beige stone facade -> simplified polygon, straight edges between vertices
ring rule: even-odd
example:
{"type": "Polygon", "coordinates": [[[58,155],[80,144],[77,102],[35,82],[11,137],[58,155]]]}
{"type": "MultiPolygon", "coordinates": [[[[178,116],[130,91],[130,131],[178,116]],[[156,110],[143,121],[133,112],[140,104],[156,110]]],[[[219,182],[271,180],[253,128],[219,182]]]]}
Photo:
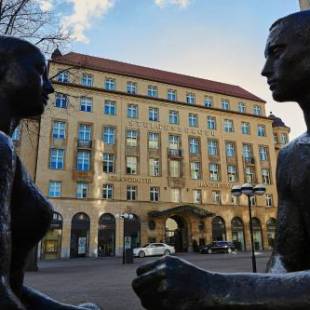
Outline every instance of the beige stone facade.
{"type": "MultiPolygon", "coordinates": [[[[272,128],[273,120],[265,115],[265,104],[262,100],[243,90],[233,94],[224,84],[213,82],[219,91],[208,91],[194,82],[189,85],[180,82],[184,76],[174,83],[165,83],[158,76],[167,74],[160,70],[152,77],[152,71],[139,75],[128,72],[122,72],[112,65],[105,69],[95,65],[101,59],[88,57],[88,62],[75,65],[58,55],[50,63],[50,76],[54,76],[55,95],[51,96],[49,104],[40,122],[38,145],[33,145],[33,150],[38,149],[36,163],[26,163],[32,170],[36,183],[53,204],[57,213],[52,228],[41,244],[41,258],[108,255],[118,255],[122,252],[124,240],[134,246],[152,241],[165,241],[174,244],[178,250],[192,250],[196,245],[222,239],[235,241],[242,251],[250,248],[249,221],[246,196],[233,200],[230,191],[233,184],[254,183],[266,183],[266,195],[257,197],[252,207],[252,214],[255,219],[254,236],[257,249],[269,249],[273,243],[277,200],[275,180],[276,158],[274,131],[289,133],[287,128],[272,128]],[[134,220],[124,220],[118,216],[126,212],[136,215],[134,220]],[[176,231],[166,223],[170,217],[179,226],[176,231]]],[[[127,65],[138,71],[140,67],[127,65]]],[[[21,154],[25,163],[29,159],[21,154]]],[[[206,81],[207,87],[212,82],[206,81]]]]}

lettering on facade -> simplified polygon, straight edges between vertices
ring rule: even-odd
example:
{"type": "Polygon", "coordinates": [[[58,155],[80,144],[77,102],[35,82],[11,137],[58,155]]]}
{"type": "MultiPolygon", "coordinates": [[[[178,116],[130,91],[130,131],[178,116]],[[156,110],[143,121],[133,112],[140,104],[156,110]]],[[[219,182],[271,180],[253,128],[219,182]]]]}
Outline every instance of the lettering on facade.
{"type": "Polygon", "coordinates": [[[199,183],[199,187],[202,188],[212,188],[221,189],[226,188],[224,189],[229,189],[233,186],[231,184],[227,183],[222,183],[208,182],[202,181],[199,183]]]}
{"type": "Polygon", "coordinates": [[[152,183],[152,179],[151,178],[147,178],[129,177],[109,176],[108,179],[109,181],[118,182],[138,183],[144,183],[148,184],[152,183]]]}
{"type": "Polygon", "coordinates": [[[168,125],[155,124],[141,121],[130,120],[128,123],[128,127],[139,128],[150,129],[148,130],[166,131],[180,133],[190,134],[197,135],[201,135],[209,136],[214,135],[213,131],[211,130],[207,130],[191,128],[182,127],[178,126],[168,125]]]}

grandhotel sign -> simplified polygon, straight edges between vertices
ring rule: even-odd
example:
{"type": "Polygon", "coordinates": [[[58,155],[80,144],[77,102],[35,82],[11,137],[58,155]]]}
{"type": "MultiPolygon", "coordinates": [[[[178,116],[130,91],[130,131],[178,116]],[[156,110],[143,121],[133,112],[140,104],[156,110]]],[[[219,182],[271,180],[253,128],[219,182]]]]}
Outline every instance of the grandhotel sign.
{"type": "Polygon", "coordinates": [[[137,128],[143,128],[149,130],[167,131],[172,132],[189,134],[198,135],[212,136],[214,135],[214,131],[212,130],[208,130],[192,128],[180,127],[181,126],[166,125],[151,123],[140,121],[130,120],[128,123],[128,127],[137,128]]]}

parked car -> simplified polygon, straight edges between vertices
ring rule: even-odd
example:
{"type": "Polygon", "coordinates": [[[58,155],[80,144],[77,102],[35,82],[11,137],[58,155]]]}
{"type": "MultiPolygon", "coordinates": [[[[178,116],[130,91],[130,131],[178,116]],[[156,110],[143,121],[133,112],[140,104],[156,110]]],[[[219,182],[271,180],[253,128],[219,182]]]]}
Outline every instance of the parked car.
{"type": "Polygon", "coordinates": [[[200,249],[200,253],[203,254],[222,253],[231,253],[236,251],[236,247],[235,246],[232,242],[228,241],[213,241],[213,242],[204,246],[200,249]]]}
{"type": "Polygon", "coordinates": [[[168,245],[164,243],[148,243],[150,244],[146,244],[144,247],[134,248],[133,251],[135,257],[142,257],[140,258],[147,256],[166,255],[175,254],[175,248],[172,246],[168,245]]]}

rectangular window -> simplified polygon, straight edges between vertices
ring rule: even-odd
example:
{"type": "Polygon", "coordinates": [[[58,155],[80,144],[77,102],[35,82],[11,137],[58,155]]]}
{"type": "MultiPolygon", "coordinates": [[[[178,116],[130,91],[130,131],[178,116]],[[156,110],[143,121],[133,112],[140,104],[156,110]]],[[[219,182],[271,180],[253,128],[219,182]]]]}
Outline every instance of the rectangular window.
{"type": "Polygon", "coordinates": [[[77,171],[86,172],[90,170],[90,151],[78,151],[77,154],[77,163],[76,167],[77,171]]]}
{"type": "Polygon", "coordinates": [[[220,204],[221,202],[221,196],[220,191],[212,191],[211,194],[211,198],[212,202],[216,204],[220,204]]]}
{"type": "Polygon", "coordinates": [[[281,133],[280,136],[280,143],[284,145],[288,143],[289,142],[288,137],[289,136],[285,133],[281,133]]]}
{"type": "Polygon", "coordinates": [[[261,107],[257,105],[255,105],[253,109],[254,116],[255,115],[260,116],[261,114],[261,107]]]}
{"type": "Polygon", "coordinates": [[[232,142],[226,142],[225,144],[226,156],[229,157],[234,157],[235,155],[235,144],[232,142]]]}
{"type": "Polygon", "coordinates": [[[132,156],[128,156],[127,158],[126,156],[126,173],[129,174],[133,175],[137,174],[137,157],[132,156]]]}
{"type": "Polygon", "coordinates": [[[180,189],[178,188],[171,188],[171,202],[177,203],[180,202],[181,199],[180,198],[181,194],[180,196],[180,189]]]}
{"type": "Polygon", "coordinates": [[[189,127],[198,127],[198,116],[197,114],[189,113],[188,118],[188,123],[189,127]]]}
{"type": "Polygon", "coordinates": [[[189,137],[189,153],[192,155],[198,155],[200,152],[200,145],[199,140],[200,139],[196,138],[191,137],[190,139],[189,137]]]}
{"type": "Polygon", "coordinates": [[[213,107],[213,97],[209,96],[205,96],[204,101],[204,106],[209,108],[213,107]]]}
{"type": "Polygon", "coordinates": [[[160,190],[159,187],[150,187],[150,201],[155,202],[159,201],[160,190]]]}
{"type": "Polygon", "coordinates": [[[267,135],[266,134],[265,125],[258,125],[257,128],[257,134],[259,137],[263,137],[267,135]]]}
{"type": "Polygon", "coordinates": [[[105,100],[104,107],[104,114],[114,116],[116,115],[116,102],[114,101],[109,100],[105,100]]]}
{"type": "Polygon", "coordinates": [[[261,161],[268,161],[269,159],[269,151],[267,146],[259,146],[259,157],[261,161]]]}
{"type": "Polygon", "coordinates": [[[51,169],[56,169],[54,170],[64,169],[64,151],[63,149],[59,149],[53,148],[50,150],[50,154],[49,167],[51,169]]]}
{"type": "Polygon", "coordinates": [[[103,172],[106,173],[113,173],[115,171],[114,166],[114,161],[115,159],[114,154],[107,153],[103,153],[103,172]]]}
{"type": "Polygon", "coordinates": [[[127,117],[130,118],[134,118],[134,119],[138,118],[138,105],[132,104],[128,104],[127,113],[127,117]]]}
{"type": "Polygon", "coordinates": [[[148,148],[155,149],[159,149],[159,144],[160,146],[159,139],[159,133],[149,132],[148,135],[148,148]]]}
{"type": "Polygon", "coordinates": [[[105,184],[103,185],[102,198],[105,199],[112,199],[113,197],[113,185],[111,184],[105,184]]]}
{"type": "Polygon", "coordinates": [[[241,122],[241,133],[244,134],[249,135],[250,133],[250,123],[246,122],[241,122]]]}
{"type": "MultiPolygon", "coordinates": [[[[66,123],[61,121],[53,121],[52,130],[52,137],[55,139],[60,139],[64,140],[66,136],[66,123]]],[[[13,133],[12,139],[14,140],[13,138],[14,134],[13,133]]]]}
{"type": "Polygon", "coordinates": [[[237,180],[237,170],[235,165],[228,165],[227,168],[228,181],[231,182],[236,182],[237,180]]]}
{"type": "Polygon", "coordinates": [[[207,125],[208,129],[212,130],[216,130],[216,118],[211,116],[208,116],[207,121],[207,125]]]}
{"type": "Polygon", "coordinates": [[[221,101],[222,109],[225,110],[230,110],[230,104],[229,100],[225,99],[222,99],[221,101]]]}
{"type": "Polygon", "coordinates": [[[159,159],[151,159],[153,158],[149,159],[149,172],[150,176],[160,176],[160,163],[159,159]]]}
{"type": "Polygon", "coordinates": [[[192,162],[190,163],[191,173],[191,177],[193,180],[197,180],[201,179],[201,173],[200,166],[200,162],[192,162]]]}
{"type": "Polygon", "coordinates": [[[177,111],[170,110],[169,113],[169,123],[172,124],[179,124],[179,112],[177,111]]]}
{"type": "Polygon", "coordinates": [[[209,166],[209,177],[210,181],[218,181],[220,180],[219,169],[219,165],[214,163],[210,163],[209,166]]]}
{"type": "Polygon", "coordinates": [[[224,132],[229,133],[234,132],[233,120],[228,119],[224,119],[224,132]]]}
{"type": "Polygon", "coordinates": [[[268,207],[272,207],[273,205],[273,199],[271,194],[267,194],[265,195],[266,205],[268,207]]]}
{"type": "Polygon", "coordinates": [[[180,161],[176,160],[170,160],[169,163],[169,176],[172,177],[177,177],[177,178],[181,176],[181,165],[180,161]]]}
{"type": "Polygon", "coordinates": [[[177,101],[177,94],[176,90],[172,89],[168,89],[167,95],[167,99],[171,101],[177,101]]]}
{"type": "Polygon", "coordinates": [[[152,85],[148,85],[148,96],[153,97],[158,97],[158,90],[157,86],[152,85]]]}
{"type": "Polygon", "coordinates": [[[193,190],[193,203],[200,204],[202,203],[202,197],[201,190],[197,189],[195,190],[193,190]]]}
{"type": "Polygon", "coordinates": [[[180,147],[180,136],[174,135],[169,135],[169,149],[174,150],[178,150],[180,147]]]}
{"type": "Polygon", "coordinates": [[[49,197],[61,197],[62,186],[62,182],[60,181],[49,181],[48,194],[49,197]]]}
{"type": "Polygon", "coordinates": [[[159,121],[159,110],[158,108],[150,107],[149,108],[149,120],[152,121],[159,121]]]}
{"type": "Polygon", "coordinates": [[[80,111],[87,112],[92,112],[92,108],[93,104],[92,98],[88,97],[81,97],[80,100],[80,111]]]}
{"type": "Polygon", "coordinates": [[[87,198],[88,190],[88,183],[82,182],[77,182],[76,191],[76,198],[82,199],[83,198],[87,198]]]}
{"type": "Polygon", "coordinates": [[[211,156],[218,156],[218,144],[217,140],[213,139],[208,139],[208,155],[211,156]]]}
{"type": "Polygon", "coordinates": [[[68,99],[67,95],[65,95],[61,93],[56,93],[55,96],[55,107],[60,108],[67,109],[68,105],[68,99]]]}
{"type": "Polygon", "coordinates": [[[246,113],[246,107],[245,103],[241,102],[239,102],[238,105],[238,111],[241,113],[246,113]]]}
{"type": "Polygon", "coordinates": [[[115,91],[116,89],[116,83],[115,79],[107,78],[105,80],[105,88],[106,90],[115,91]]]}
{"type": "Polygon", "coordinates": [[[136,147],[137,145],[138,132],[135,130],[127,130],[126,141],[126,145],[132,147],[136,147]]]}
{"type": "Polygon", "coordinates": [[[63,83],[69,83],[70,81],[70,76],[69,71],[59,71],[57,75],[57,81],[63,83]]]}
{"type": "Polygon", "coordinates": [[[136,94],[137,92],[137,83],[129,81],[128,83],[127,81],[127,93],[132,94],[136,94]]]}
{"type": "Polygon", "coordinates": [[[86,144],[90,142],[92,137],[92,126],[87,124],[80,124],[78,130],[78,137],[79,143],[81,143],[86,144]]]}
{"type": "Polygon", "coordinates": [[[262,183],[268,185],[272,184],[271,183],[270,171],[269,169],[265,169],[265,168],[261,170],[262,176],[262,183]]]}
{"type": "Polygon", "coordinates": [[[187,93],[186,96],[186,103],[188,104],[192,104],[194,105],[196,103],[196,99],[195,94],[191,93],[187,93]]]}
{"type": "Polygon", "coordinates": [[[93,85],[93,76],[90,74],[83,74],[82,76],[81,83],[83,86],[92,87],[93,85]]]}
{"type": "Polygon", "coordinates": [[[249,144],[243,144],[242,154],[244,159],[247,161],[251,161],[253,158],[252,146],[249,144]]]}
{"type": "Polygon", "coordinates": [[[137,194],[137,187],[135,186],[130,185],[128,186],[127,187],[127,200],[133,201],[136,200],[137,194]]]}
{"type": "Polygon", "coordinates": [[[253,168],[251,167],[246,167],[245,170],[245,182],[247,183],[254,184],[255,182],[255,172],[253,168]]]}
{"type": "Polygon", "coordinates": [[[111,127],[104,127],[103,138],[104,143],[107,144],[115,144],[115,128],[111,127]]]}

